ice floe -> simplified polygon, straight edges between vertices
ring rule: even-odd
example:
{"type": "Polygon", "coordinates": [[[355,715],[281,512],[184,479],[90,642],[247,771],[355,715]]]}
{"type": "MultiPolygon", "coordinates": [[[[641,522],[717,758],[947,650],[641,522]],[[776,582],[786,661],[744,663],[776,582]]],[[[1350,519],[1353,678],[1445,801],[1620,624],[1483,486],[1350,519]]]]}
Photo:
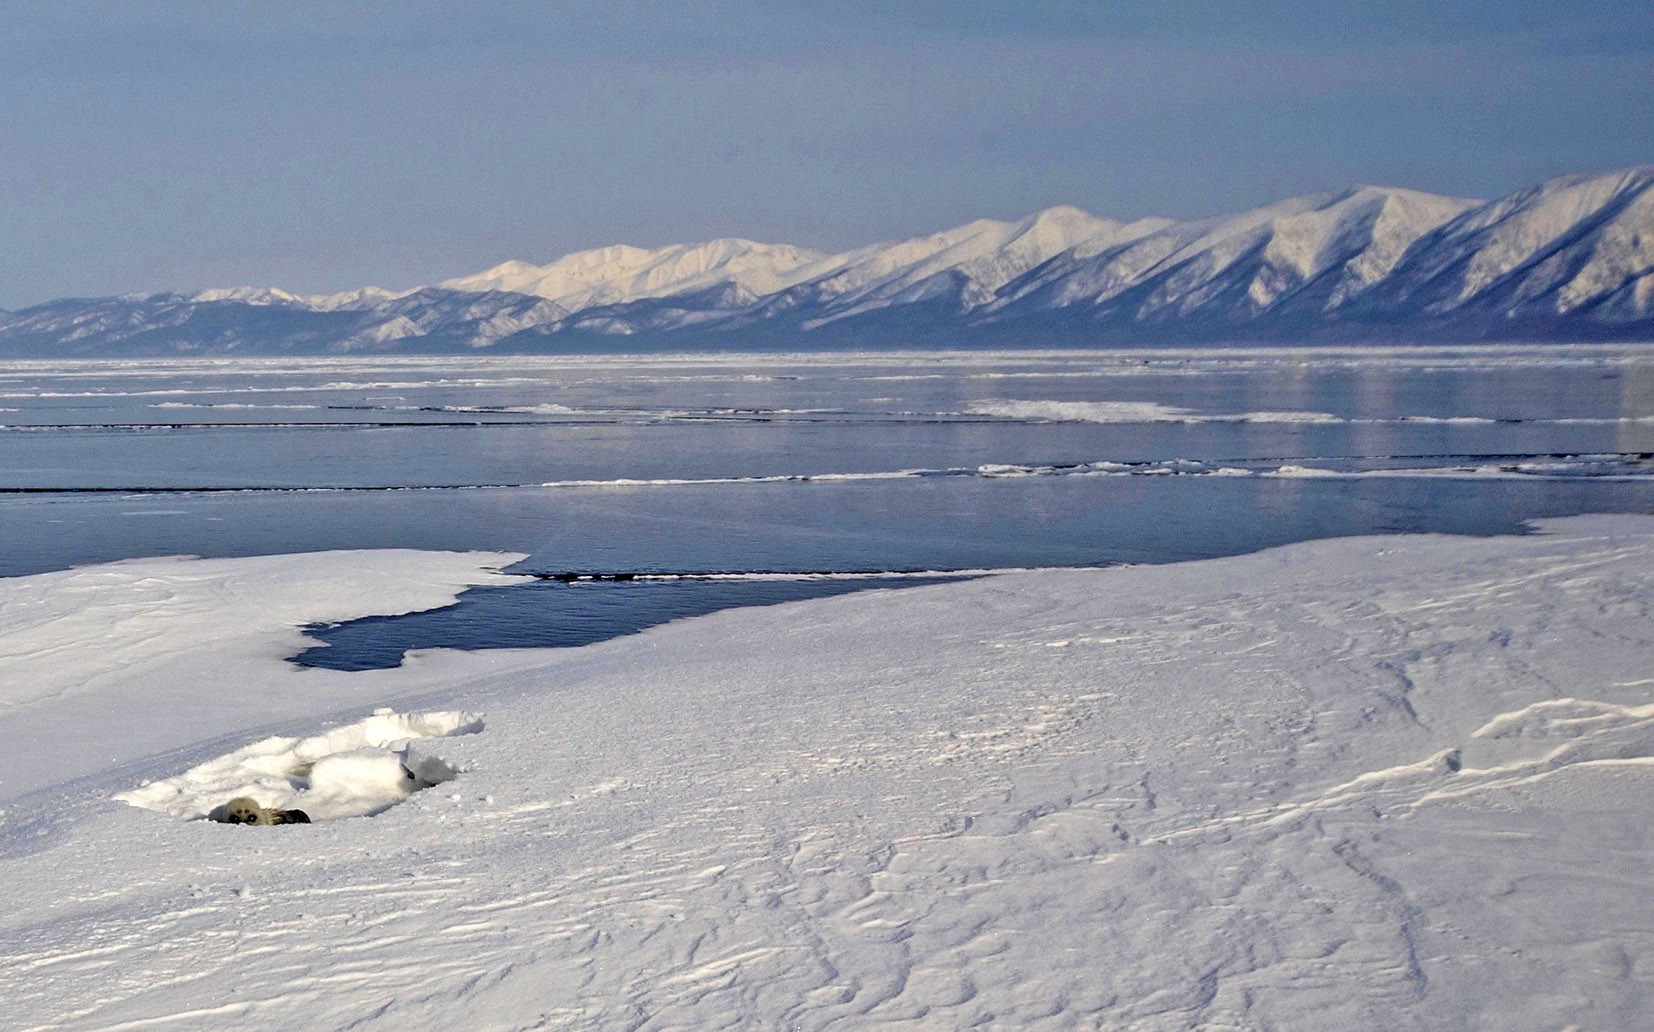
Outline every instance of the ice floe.
{"type": "Polygon", "coordinates": [[[1108,401],[982,400],[970,403],[968,410],[974,413],[1026,420],[1065,421],[1099,423],[1150,423],[1161,422],[1184,423],[1339,423],[1347,421],[1330,413],[1306,411],[1261,411],[1241,413],[1204,414],[1189,409],[1152,402],[1108,401]]]}

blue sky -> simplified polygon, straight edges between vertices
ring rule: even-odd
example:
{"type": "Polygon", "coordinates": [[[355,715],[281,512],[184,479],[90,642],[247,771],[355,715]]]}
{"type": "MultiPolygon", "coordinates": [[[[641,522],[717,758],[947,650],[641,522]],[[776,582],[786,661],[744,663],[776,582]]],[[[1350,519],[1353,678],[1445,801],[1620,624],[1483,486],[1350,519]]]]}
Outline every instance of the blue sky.
{"type": "Polygon", "coordinates": [[[541,262],[578,247],[744,236],[834,249],[1067,202],[1113,217],[1206,215],[1363,182],[1490,197],[1565,171],[1606,169],[1654,160],[1654,5],[1623,0],[1319,3],[1290,0],[1174,0],[1158,3],[820,0],[810,4],[617,0],[602,4],[301,0],[0,3],[0,308],[57,297],[254,283],[307,291],[426,283],[515,257],[541,262]]]}

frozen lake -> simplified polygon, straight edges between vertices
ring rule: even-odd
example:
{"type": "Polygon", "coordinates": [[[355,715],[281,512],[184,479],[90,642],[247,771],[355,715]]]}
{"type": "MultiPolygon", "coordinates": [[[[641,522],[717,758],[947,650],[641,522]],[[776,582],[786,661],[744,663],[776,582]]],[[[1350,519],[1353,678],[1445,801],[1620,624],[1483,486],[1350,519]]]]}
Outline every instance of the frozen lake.
{"type": "Polygon", "coordinates": [[[1156,562],[1234,554],[1308,538],[1387,532],[1511,533],[1530,519],[1593,512],[1654,513],[1654,347],[1617,347],[705,356],[162,361],[0,364],[0,575],[19,575],[114,559],[171,553],[229,556],[366,547],[511,550],[530,554],[516,569],[555,577],[527,587],[474,590],[451,611],[351,624],[332,632],[327,662],[349,666],[393,664],[404,647],[583,643],[691,612],[902,583],[879,578],[567,581],[573,575],[916,572],[1156,562]]]}

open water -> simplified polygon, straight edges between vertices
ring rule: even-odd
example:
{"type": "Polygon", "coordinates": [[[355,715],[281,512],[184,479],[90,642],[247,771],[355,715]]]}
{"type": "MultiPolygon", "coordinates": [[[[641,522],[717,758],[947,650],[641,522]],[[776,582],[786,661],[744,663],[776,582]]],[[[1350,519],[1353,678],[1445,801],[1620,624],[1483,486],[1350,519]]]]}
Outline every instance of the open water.
{"type": "Polygon", "coordinates": [[[448,610],[313,629],[325,644],[300,661],[352,669],[395,664],[407,648],[581,644],[718,608],[928,582],[945,572],[1178,560],[1232,554],[1308,538],[1385,532],[1519,533],[1535,518],[1594,512],[1654,512],[1654,346],[1482,348],[1455,349],[1287,349],[1126,352],[392,358],[1,363],[0,374],[0,576],[159,553],[228,556],[365,547],[513,550],[529,556],[514,569],[545,575],[528,587],[472,590],[448,610]]]}

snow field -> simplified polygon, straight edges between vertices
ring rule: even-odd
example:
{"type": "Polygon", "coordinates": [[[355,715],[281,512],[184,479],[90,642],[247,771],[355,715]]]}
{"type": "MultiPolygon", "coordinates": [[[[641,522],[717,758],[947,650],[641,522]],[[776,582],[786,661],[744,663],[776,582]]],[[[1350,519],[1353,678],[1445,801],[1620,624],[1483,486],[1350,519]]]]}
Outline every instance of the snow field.
{"type": "MultiPolygon", "coordinates": [[[[104,801],[142,776],[158,780],[227,750],[139,761],[17,800],[0,819],[0,874],[12,890],[0,920],[0,1026],[8,1029],[1055,1028],[1621,1029],[1647,1027],[1654,1012],[1651,840],[1654,812],[1654,518],[1594,517],[1549,523],[1522,539],[1370,538],[1306,543],[1250,556],[1173,566],[1011,573],[975,581],[719,613],[577,650],[492,656],[424,655],[374,684],[489,714],[486,733],[441,738],[442,756],[466,774],[372,817],[244,832],[104,801]]],[[[319,697],[313,725],[348,717],[319,697]]]]}
{"type": "Polygon", "coordinates": [[[387,550],[210,560],[176,557],[136,560],[0,581],[0,725],[7,747],[0,750],[0,806],[7,798],[162,752],[354,706],[377,706],[420,683],[404,673],[398,687],[295,668],[282,660],[314,644],[300,629],[309,624],[441,607],[470,585],[509,584],[523,579],[496,572],[522,556],[500,553],[440,553],[387,550]]]}

